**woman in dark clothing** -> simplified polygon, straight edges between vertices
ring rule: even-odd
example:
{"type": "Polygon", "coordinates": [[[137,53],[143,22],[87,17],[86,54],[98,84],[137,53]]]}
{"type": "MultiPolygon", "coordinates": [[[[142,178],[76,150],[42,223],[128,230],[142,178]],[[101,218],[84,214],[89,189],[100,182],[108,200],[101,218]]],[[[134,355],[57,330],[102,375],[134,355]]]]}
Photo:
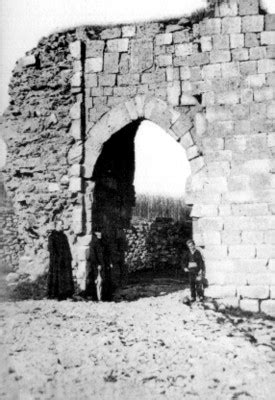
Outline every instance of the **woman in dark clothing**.
{"type": "Polygon", "coordinates": [[[74,294],[74,287],[71,262],[72,258],[70,248],[67,237],[62,230],[62,222],[57,220],[56,225],[54,230],[52,230],[48,238],[48,248],[50,255],[50,261],[48,277],[47,288],[47,292],[48,298],[56,298],[59,300],[63,300],[70,297],[74,294]]]}

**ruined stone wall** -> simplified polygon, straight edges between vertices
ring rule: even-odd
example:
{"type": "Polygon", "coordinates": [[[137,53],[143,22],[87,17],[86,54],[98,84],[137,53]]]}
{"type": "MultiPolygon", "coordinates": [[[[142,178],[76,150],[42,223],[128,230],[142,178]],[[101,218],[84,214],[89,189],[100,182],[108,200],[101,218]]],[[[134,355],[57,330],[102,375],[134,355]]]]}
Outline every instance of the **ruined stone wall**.
{"type": "Polygon", "coordinates": [[[112,135],[131,122],[144,119],[151,120],[166,130],[185,150],[191,166],[192,174],[187,187],[187,204],[193,204],[194,238],[198,244],[203,246],[210,285],[208,295],[227,298],[228,303],[254,310],[274,311],[275,298],[274,235],[274,181],[272,159],[274,148],[274,15],[263,15],[256,0],[226,0],[216,2],[204,19],[195,21],[185,18],[177,20],[111,27],[84,27],[74,32],[54,35],[40,44],[33,54],[42,53],[42,64],[26,65],[25,61],[15,71],[11,86],[12,105],[7,114],[15,118],[20,134],[20,140],[10,142],[10,161],[5,175],[13,178],[7,183],[9,190],[13,188],[15,204],[24,204],[26,217],[29,211],[38,216],[37,227],[45,227],[45,220],[55,207],[63,207],[64,218],[69,224],[68,230],[75,244],[75,262],[78,278],[84,280],[91,229],[91,213],[94,185],[92,173],[104,144],[112,135]],[[29,146],[32,156],[42,160],[31,166],[34,175],[26,174],[22,161],[29,157],[29,146]],[[33,191],[40,199],[43,192],[43,211],[35,197],[25,205],[25,199],[32,199],[32,185],[37,175],[41,178],[33,191]],[[40,170],[44,163],[45,150],[50,160],[45,170],[40,170]],[[32,128],[23,128],[26,121],[31,123],[32,128]],[[24,110],[31,112],[28,118],[24,110]]]}
{"type": "Polygon", "coordinates": [[[18,258],[19,248],[17,240],[17,219],[13,211],[11,202],[8,198],[4,186],[3,176],[4,175],[0,174],[0,266],[1,270],[6,269],[11,270],[17,266],[18,262],[18,258]]]}

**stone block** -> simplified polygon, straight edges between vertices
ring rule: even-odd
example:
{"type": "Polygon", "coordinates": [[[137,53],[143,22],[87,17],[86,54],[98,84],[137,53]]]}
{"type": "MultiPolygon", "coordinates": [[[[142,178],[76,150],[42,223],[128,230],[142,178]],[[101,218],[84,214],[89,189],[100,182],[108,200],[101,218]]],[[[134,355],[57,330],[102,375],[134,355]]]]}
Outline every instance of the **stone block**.
{"type": "Polygon", "coordinates": [[[262,301],[260,307],[261,307],[261,311],[269,315],[274,316],[275,316],[275,300],[264,300],[266,301],[262,301]]]}
{"type": "MultiPolygon", "coordinates": [[[[193,174],[195,174],[199,171],[205,166],[203,157],[196,157],[190,161],[191,170],[193,174]]],[[[181,140],[182,142],[182,139],[181,140]]]]}
{"type": "Polygon", "coordinates": [[[172,59],[172,54],[166,54],[162,55],[159,55],[157,58],[157,63],[159,67],[163,67],[172,65],[173,64],[172,59]]]}
{"type": "Polygon", "coordinates": [[[82,207],[78,206],[76,207],[74,207],[72,214],[72,222],[73,232],[76,234],[81,234],[83,230],[83,211],[82,207]]]}
{"type": "Polygon", "coordinates": [[[203,66],[202,71],[202,76],[204,79],[208,79],[219,78],[221,77],[221,64],[211,64],[213,65],[209,65],[203,66]]]}
{"type": "Polygon", "coordinates": [[[216,3],[215,12],[215,16],[217,17],[236,16],[238,13],[238,1],[236,0],[226,0],[228,1],[216,3]]]}
{"type": "Polygon", "coordinates": [[[262,102],[269,101],[273,100],[273,95],[274,93],[273,88],[261,88],[259,89],[255,89],[254,92],[254,100],[257,102],[262,102]]]}
{"type": "Polygon", "coordinates": [[[266,15],[265,16],[265,30],[268,31],[274,31],[275,29],[275,14],[268,14],[266,15]]]}
{"type": "Polygon", "coordinates": [[[191,43],[182,43],[184,44],[179,44],[175,45],[175,55],[178,57],[184,57],[188,55],[192,54],[193,48],[193,44],[191,43]]]}
{"type": "Polygon", "coordinates": [[[220,308],[229,307],[238,308],[239,306],[239,299],[236,297],[231,297],[233,298],[216,299],[216,303],[217,303],[220,310],[220,308]]]}
{"type": "Polygon", "coordinates": [[[243,61],[241,62],[240,63],[240,71],[241,75],[251,75],[256,74],[257,70],[257,66],[256,61],[243,61]]]}
{"type": "Polygon", "coordinates": [[[273,273],[268,272],[264,272],[262,273],[254,273],[256,274],[251,273],[246,275],[247,284],[251,286],[256,285],[264,286],[267,285],[274,285],[275,283],[275,274],[273,273]]]}
{"type": "Polygon", "coordinates": [[[251,32],[261,32],[263,31],[264,23],[264,18],[262,15],[259,15],[255,16],[246,16],[242,18],[242,32],[246,32],[244,33],[251,32]]]}
{"type": "Polygon", "coordinates": [[[82,170],[82,166],[79,164],[73,164],[69,169],[69,171],[68,172],[70,177],[72,176],[79,177],[81,176],[82,170]]]}
{"type": "MultiPolygon", "coordinates": [[[[275,45],[269,45],[271,46],[267,46],[266,49],[266,56],[261,58],[275,59],[275,45]]],[[[272,83],[270,84],[274,86],[274,83],[272,83]]]]}
{"type": "Polygon", "coordinates": [[[256,47],[260,45],[260,41],[258,37],[258,34],[249,32],[250,33],[245,33],[245,47],[249,48],[252,47],[256,47]]]}
{"type": "Polygon", "coordinates": [[[263,258],[267,257],[271,258],[275,258],[275,245],[269,244],[264,244],[256,246],[257,258],[263,258]]]}
{"type": "Polygon", "coordinates": [[[72,88],[76,87],[80,87],[82,82],[82,73],[80,72],[76,72],[78,73],[74,73],[71,79],[71,84],[72,88]]]}
{"type": "Polygon", "coordinates": [[[204,231],[221,231],[223,228],[223,218],[219,217],[213,217],[209,218],[202,218],[198,221],[198,225],[201,230],[204,231]]]}
{"type": "MultiPolygon", "coordinates": [[[[175,122],[171,128],[174,133],[180,138],[184,135],[191,129],[193,125],[191,120],[189,117],[182,114],[179,119],[175,122]]],[[[188,137],[188,142],[186,143],[184,139],[184,144],[193,145],[193,141],[192,139],[192,144],[190,140],[189,139],[188,137]]]]}
{"type": "MultiPolygon", "coordinates": [[[[183,106],[193,106],[198,104],[198,103],[197,99],[193,96],[186,94],[182,94],[180,98],[180,104],[183,106]]],[[[180,85],[179,88],[180,90],[180,85]]]]}
{"type": "Polygon", "coordinates": [[[240,258],[244,259],[249,258],[254,258],[256,254],[256,250],[255,246],[251,245],[239,244],[241,245],[233,245],[229,246],[228,250],[229,252],[228,254],[230,258],[235,259],[235,258],[239,259],[240,258]]]}
{"type": "Polygon", "coordinates": [[[236,293],[236,289],[235,286],[227,285],[225,286],[211,285],[205,290],[205,294],[207,297],[218,298],[225,298],[229,297],[230,298],[235,297],[236,293]]]}
{"type": "Polygon", "coordinates": [[[271,285],[270,288],[270,297],[271,299],[275,299],[275,285],[271,285]]]}
{"type": "Polygon", "coordinates": [[[195,129],[196,133],[200,138],[206,131],[207,123],[205,118],[203,114],[201,113],[196,113],[195,116],[194,120],[195,124],[195,129]]]}
{"type": "Polygon", "coordinates": [[[187,133],[183,135],[180,139],[180,142],[179,143],[185,148],[183,149],[187,149],[192,146],[193,146],[194,142],[192,137],[190,133],[191,132],[187,132],[187,133]]]}
{"type": "Polygon", "coordinates": [[[261,299],[267,299],[269,296],[269,286],[266,286],[255,285],[251,286],[239,286],[237,289],[238,296],[242,298],[261,299]]]}
{"type": "Polygon", "coordinates": [[[218,214],[217,206],[215,205],[198,204],[193,206],[191,214],[192,217],[198,217],[196,218],[203,217],[210,217],[217,216],[218,214]]]}
{"type": "Polygon", "coordinates": [[[173,38],[172,33],[164,33],[162,34],[157,34],[155,37],[155,42],[157,46],[165,45],[169,45],[173,43],[172,42],[173,38]]]}
{"type": "Polygon", "coordinates": [[[76,119],[72,121],[72,123],[69,134],[75,138],[73,139],[80,140],[81,138],[81,121],[80,119],[76,119]]]}
{"type": "Polygon", "coordinates": [[[70,110],[70,118],[73,120],[79,120],[81,117],[81,104],[83,103],[79,102],[75,102],[77,103],[74,103],[70,110]]]}
{"type": "MultiPolygon", "coordinates": [[[[206,260],[217,259],[222,259],[227,257],[227,245],[222,244],[218,244],[214,245],[207,244],[203,252],[204,257],[206,260]]],[[[204,232],[204,236],[208,235],[206,234],[208,233],[204,232]]],[[[212,231],[211,234],[212,236],[212,231]]]]}
{"type": "Polygon", "coordinates": [[[261,45],[274,45],[275,43],[275,35],[274,31],[269,31],[271,32],[263,31],[265,32],[261,32],[261,45]]]}
{"type": "MultiPolygon", "coordinates": [[[[205,246],[214,245],[216,245],[220,247],[221,243],[221,236],[220,232],[211,232],[211,235],[207,234],[208,233],[203,233],[203,237],[204,243],[205,246]]],[[[223,250],[221,251],[224,251],[224,247],[222,247],[223,250]]],[[[221,254],[220,252],[219,254],[221,254]]]]}
{"type": "Polygon", "coordinates": [[[121,28],[115,27],[111,27],[113,28],[108,28],[104,30],[100,33],[101,39],[112,39],[120,37],[122,32],[121,33],[121,28]]]}
{"type": "Polygon", "coordinates": [[[129,43],[129,39],[125,38],[121,38],[123,39],[116,39],[108,40],[107,43],[107,51],[110,52],[119,52],[117,53],[123,52],[127,52],[128,50],[129,43]]]}
{"type": "Polygon", "coordinates": [[[69,45],[70,54],[71,54],[74,59],[79,60],[81,59],[81,41],[79,40],[72,42],[69,45]]]}
{"type": "Polygon", "coordinates": [[[214,50],[210,52],[210,62],[213,63],[220,63],[229,62],[231,59],[231,55],[229,50],[214,50]]]}
{"type": "Polygon", "coordinates": [[[245,61],[249,59],[249,56],[248,49],[244,48],[240,48],[236,49],[233,49],[232,52],[232,57],[233,61],[245,61]]]}
{"type": "Polygon", "coordinates": [[[91,87],[97,87],[98,83],[98,78],[96,73],[92,73],[90,74],[86,74],[85,77],[85,83],[86,87],[90,88],[91,87]]]}
{"type": "Polygon", "coordinates": [[[69,191],[76,193],[74,192],[81,192],[82,190],[82,178],[78,177],[72,177],[70,178],[69,191]]]}
{"type": "Polygon", "coordinates": [[[123,26],[122,29],[122,37],[133,37],[135,36],[136,28],[134,25],[129,25],[127,26],[123,26]]]}
{"type": "Polygon", "coordinates": [[[242,242],[245,244],[260,244],[264,242],[264,236],[262,231],[243,231],[242,234],[242,242]]]}
{"type": "Polygon", "coordinates": [[[200,154],[200,152],[197,146],[195,144],[194,146],[190,146],[192,147],[187,148],[186,152],[187,158],[189,161],[199,156],[200,154]]]}
{"type": "Polygon", "coordinates": [[[148,39],[140,39],[136,40],[131,41],[131,70],[134,72],[142,72],[152,67],[153,63],[153,41],[148,39]]]}
{"type": "Polygon", "coordinates": [[[240,301],[239,305],[242,310],[246,311],[255,312],[259,312],[259,301],[257,300],[251,300],[243,299],[245,300],[240,300],[240,301]]]}
{"type": "Polygon", "coordinates": [[[245,190],[249,190],[250,188],[249,183],[250,185],[250,180],[249,176],[245,175],[240,175],[236,176],[230,176],[228,180],[228,187],[230,191],[236,191],[245,190]]]}
{"type": "Polygon", "coordinates": [[[105,53],[104,56],[104,71],[110,73],[114,73],[118,72],[119,68],[119,53],[105,53]]]}
{"type": "Polygon", "coordinates": [[[216,104],[221,105],[226,104],[230,105],[231,104],[235,104],[239,103],[240,99],[240,95],[235,91],[228,91],[226,92],[217,93],[216,95],[216,99],[215,100],[216,104]]]}
{"type": "Polygon", "coordinates": [[[200,40],[201,40],[201,48],[202,52],[204,52],[211,51],[212,49],[212,40],[211,36],[202,36],[200,40]]]}
{"type": "Polygon", "coordinates": [[[189,42],[190,38],[190,34],[189,34],[188,30],[182,30],[178,31],[175,31],[173,34],[173,43],[180,43],[189,42]]]}
{"type": "Polygon", "coordinates": [[[210,137],[206,137],[202,139],[202,145],[205,153],[206,152],[211,152],[224,149],[224,139],[222,138],[210,137]]]}
{"type": "Polygon", "coordinates": [[[245,78],[245,83],[250,87],[263,87],[261,86],[265,85],[265,74],[256,74],[254,75],[250,75],[245,78]]]}
{"type": "Polygon", "coordinates": [[[271,119],[275,118],[275,102],[273,101],[274,102],[270,102],[272,103],[268,105],[267,110],[267,117],[271,119]]]}
{"type": "Polygon", "coordinates": [[[268,147],[274,147],[275,145],[275,133],[269,133],[267,139],[267,141],[268,147]]]}
{"type": "Polygon", "coordinates": [[[83,261],[88,260],[90,254],[90,250],[89,246],[85,246],[81,245],[83,246],[77,246],[77,257],[78,261],[83,261]]]}
{"type": "Polygon", "coordinates": [[[229,49],[229,35],[214,35],[213,38],[213,49],[216,50],[224,50],[229,49]]]}
{"type": "Polygon", "coordinates": [[[222,32],[223,34],[240,33],[241,31],[241,18],[239,17],[226,17],[222,19],[222,32]]]}
{"type": "Polygon", "coordinates": [[[233,49],[237,48],[241,48],[244,47],[244,34],[237,33],[235,34],[230,34],[230,47],[233,49]]]}
{"type": "Polygon", "coordinates": [[[259,0],[240,0],[239,3],[239,14],[243,16],[244,15],[249,15],[258,14],[259,12],[259,0]]]}
{"type": "Polygon", "coordinates": [[[221,28],[221,20],[218,18],[208,18],[210,19],[205,19],[200,22],[199,25],[200,32],[201,36],[205,36],[210,35],[220,34],[221,28]]]}
{"type": "Polygon", "coordinates": [[[83,150],[83,146],[82,141],[76,141],[70,149],[68,153],[67,159],[69,164],[72,165],[78,163],[80,163],[82,159],[83,150]]]}
{"type": "Polygon", "coordinates": [[[48,190],[49,192],[53,192],[60,191],[60,187],[58,183],[54,182],[50,182],[49,184],[48,182],[48,190]]]}
{"type": "Polygon", "coordinates": [[[85,64],[85,72],[88,73],[98,72],[102,71],[103,67],[103,58],[101,57],[97,57],[95,58],[90,58],[86,59],[85,64]]]}
{"type": "Polygon", "coordinates": [[[116,79],[116,74],[102,74],[104,75],[99,75],[98,80],[99,78],[99,86],[111,86],[111,87],[115,85],[116,79]]]}
{"type": "Polygon", "coordinates": [[[223,204],[218,207],[218,215],[221,216],[230,216],[231,214],[231,205],[227,204],[223,204]]]}
{"type": "MultiPolygon", "coordinates": [[[[250,133],[251,129],[251,125],[250,121],[236,121],[236,132],[240,132],[243,134],[247,135],[250,133]]],[[[245,89],[241,89],[241,103],[244,104],[248,104],[253,102],[253,90],[249,88],[245,89]]]]}
{"type": "Polygon", "coordinates": [[[250,60],[257,60],[266,58],[266,48],[264,47],[253,47],[255,48],[250,48],[249,53],[250,60]]]}
{"type": "Polygon", "coordinates": [[[267,204],[263,203],[257,203],[253,204],[232,204],[232,213],[233,215],[244,216],[259,216],[268,215],[268,209],[267,204]]]}
{"type": "Polygon", "coordinates": [[[86,45],[86,58],[95,58],[99,57],[102,58],[105,44],[106,43],[102,40],[90,40],[92,41],[88,41],[86,45]]]}
{"type": "Polygon", "coordinates": [[[224,231],[222,231],[221,234],[222,243],[228,245],[236,245],[241,243],[241,231],[235,230],[237,231],[226,230],[224,231]]]}
{"type": "Polygon", "coordinates": [[[210,123],[213,122],[231,120],[232,118],[232,113],[230,109],[228,107],[222,106],[216,105],[218,106],[211,106],[206,108],[206,118],[210,123]]]}
{"type": "Polygon", "coordinates": [[[221,64],[222,77],[225,78],[231,78],[238,77],[240,74],[240,69],[239,62],[233,61],[234,62],[224,63],[226,64],[221,64]]]}

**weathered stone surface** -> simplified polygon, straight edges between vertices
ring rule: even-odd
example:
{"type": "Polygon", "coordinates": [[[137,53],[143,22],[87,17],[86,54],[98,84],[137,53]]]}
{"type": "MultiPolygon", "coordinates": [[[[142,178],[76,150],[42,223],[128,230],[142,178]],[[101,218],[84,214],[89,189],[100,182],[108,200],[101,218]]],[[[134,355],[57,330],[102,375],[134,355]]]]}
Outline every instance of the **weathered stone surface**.
{"type": "Polygon", "coordinates": [[[259,32],[263,31],[264,22],[264,18],[262,15],[258,15],[256,16],[246,16],[242,18],[242,32],[259,32]]]}
{"type": "Polygon", "coordinates": [[[239,5],[239,14],[242,15],[249,15],[258,14],[259,10],[259,1],[257,0],[240,0],[239,5]]]}
{"type": "Polygon", "coordinates": [[[234,297],[236,293],[236,289],[235,286],[220,286],[216,285],[214,286],[210,285],[206,290],[205,292],[206,296],[208,296],[214,298],[225,298],[229,297],[230,298],[234,297]]]}
{"type": "Polygon", "coordinates": [[[141,39],[137,40],[133,40],[131,43],[131,70],[134,72],[142,72],[145,70],[150,68],[153,64],[153,42],[150,40],[144,40],[141,39]]]}
{"type": "Polygon", "coordinates": [[[107,43],[107,50],[110,52],[127,52],[129,44],[129,39],[123,38],[125,39],[116,39],[108,40],[107,43]]]}
{"type": "Polygon", "coordinates": [[[242,310],[254,312],[259,312],[259,301],[257,300],[248,300],[244,299],[246,300],[240,300],[240,307],[242,310]]]}
{"type": "Polygon", "coordinates": [[[263,299],[267,299],[269,296],[269,287],[267,286],[239,286],[237,289],[238,296],[239,296],[242,298],[263,299]]]}
{"type": "Polygon", "coordinates": [[[261,302],[261,311],[269,315],[275,316],[275,300],[265,300],[261,302]]]}
{"type": "Polygon", "coordinates": [[[101,57],[95,57],[93,58],[88,58],[85,63],[85,72],[87,73],[91,73],[98,72],[102,71],[103,67],[103,58],[101,57]]]}
{"type": "Polygon", "coordinates": [[[75,60],[80,60],[81,56],[81,42],[80,40],[76,40],[76,41],[70,43],[69,48],[71,54],[73,58],[77,59],[75,60]]]}

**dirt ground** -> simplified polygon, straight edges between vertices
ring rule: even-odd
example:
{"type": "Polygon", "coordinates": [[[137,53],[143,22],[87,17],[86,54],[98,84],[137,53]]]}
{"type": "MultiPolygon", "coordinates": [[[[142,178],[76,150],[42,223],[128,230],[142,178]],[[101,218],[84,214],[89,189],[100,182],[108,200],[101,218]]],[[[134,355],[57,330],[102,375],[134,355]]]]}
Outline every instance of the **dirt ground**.
{"type": "Polygon", "coordinates": [[[63,399],[74,400],[106,399],[124,400],[141,399],[145,400],[164,399],[242,400],[247,399],[272,400],[275,392],[275,324],[273,319],[240,313],[218,312],[210,301],[188,305],[182,304],[187,291],[179,281],[160,278],[152,283],[131,284],[116,293],[115,301],[107,303],[80,301],[29,300],[13,302],[5,302],[0,305],[1,373],[0,399],[9,400],[63,399]]]}

